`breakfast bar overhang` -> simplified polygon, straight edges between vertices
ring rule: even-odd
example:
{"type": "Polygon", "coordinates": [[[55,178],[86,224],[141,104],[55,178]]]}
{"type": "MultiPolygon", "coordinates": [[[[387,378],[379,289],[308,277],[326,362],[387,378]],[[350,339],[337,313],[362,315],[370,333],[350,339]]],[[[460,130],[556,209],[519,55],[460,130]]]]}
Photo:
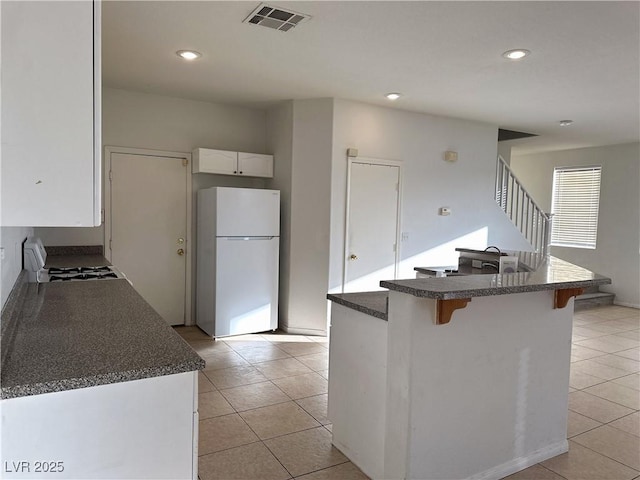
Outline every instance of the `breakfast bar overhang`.
{"type": "Polygon", "coordinates": [[[328,414],[333,423],[333,443],[370,477],[377,479],[498,479],[568,450],[566,432],[573,307],[573,297],[590,286],[610,283],[610,279],[550,256],[542,257],[527,272],[389,281],[380,282],[389,291],[328,295],[332,301],[328,414]]]}

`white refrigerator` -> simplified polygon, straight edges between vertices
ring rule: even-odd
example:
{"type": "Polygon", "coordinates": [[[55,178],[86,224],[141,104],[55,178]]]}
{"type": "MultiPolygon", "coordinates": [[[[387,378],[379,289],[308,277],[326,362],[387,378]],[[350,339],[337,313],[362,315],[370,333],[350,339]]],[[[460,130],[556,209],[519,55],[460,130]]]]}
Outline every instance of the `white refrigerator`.
{"type": "Polygon", "coordinates": [[[278,299],[280,192],[276,190],[222,187],[214,187],[198,191],[197,206],[197,255],[196,324],[213,338],[273,330],[277,329],[278,299]]]}

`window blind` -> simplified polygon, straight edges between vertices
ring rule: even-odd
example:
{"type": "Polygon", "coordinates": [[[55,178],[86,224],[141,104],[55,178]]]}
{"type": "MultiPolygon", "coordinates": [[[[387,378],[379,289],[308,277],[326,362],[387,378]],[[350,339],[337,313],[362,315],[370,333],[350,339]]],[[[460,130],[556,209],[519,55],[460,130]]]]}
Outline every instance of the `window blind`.
{"type": "Polygon", "coordinates": [[[552,208],[553,218],[552,222],[551,245],[582,248],[596,248],[597,231],[601,174],[601,166],[593,167],[559,167],[554,169],[552,208]]]}

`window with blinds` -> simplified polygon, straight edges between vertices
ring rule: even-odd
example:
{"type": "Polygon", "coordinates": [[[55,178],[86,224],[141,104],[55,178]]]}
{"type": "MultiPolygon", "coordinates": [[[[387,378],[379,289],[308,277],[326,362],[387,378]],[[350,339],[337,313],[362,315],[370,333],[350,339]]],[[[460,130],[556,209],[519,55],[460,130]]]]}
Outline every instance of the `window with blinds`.
{"type": "Polygon", "coordinates": [[[551,245],[558,246],[595,249],[596,245],[601,175],[601,166],[593,167],[559,167],[554,169],[553,192],[551,212],[553,215],[551,237],[551,245]]]}

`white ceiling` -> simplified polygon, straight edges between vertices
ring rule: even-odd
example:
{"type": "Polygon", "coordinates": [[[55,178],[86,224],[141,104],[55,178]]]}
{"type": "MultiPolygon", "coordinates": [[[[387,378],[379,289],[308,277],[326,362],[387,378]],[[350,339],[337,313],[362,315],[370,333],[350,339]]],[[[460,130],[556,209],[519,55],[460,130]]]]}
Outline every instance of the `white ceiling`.
{"type": "Polygon", "coordinates": [[[259,4],[259,0],[222,2],[156,1],[103,1],[103,81],[106,86],[213,102],[265,108],[281,100],[328,97],[344,98],[407,110],[489,122],[503,128],[533,133],[541,136],[514,142],[514,151],[524,153],[640,141],[640,1],[607,2],[565,2],[351,1],[275,1],[266,3],[307,14],[313,18],[286,33],[241,22],[259,4]],[[516,63],[505,60],[500,54],[516,47],[530,50],[532,55],[516,63]],[[178,49],[194,49],[204,54],[200,60],[188,63],[175,56],[178,49]],[[395,90],[405,95],[393,104],[382,96],[395,90]],[[571,127],[559,127],[558,120],[574,119],[571,127]]]}

